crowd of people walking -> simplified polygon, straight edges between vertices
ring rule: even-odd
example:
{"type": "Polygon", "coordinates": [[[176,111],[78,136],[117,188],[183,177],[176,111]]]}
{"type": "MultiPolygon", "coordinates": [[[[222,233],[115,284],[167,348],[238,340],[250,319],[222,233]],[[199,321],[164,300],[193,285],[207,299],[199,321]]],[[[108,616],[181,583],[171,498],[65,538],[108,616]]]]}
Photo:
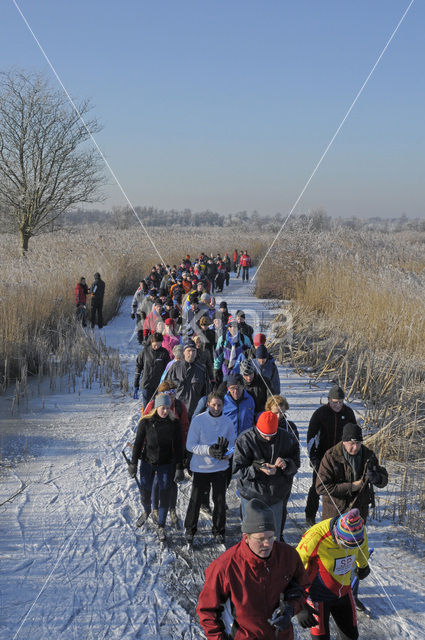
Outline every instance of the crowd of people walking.
{"type": "MultiPolygon", "coordinates": [[[[300,440],[296,424],[287,418],[288,402],[282,393],[279,373],[265,336],[247,322],[247,310],[239,309],[232,313],[223,299],[218,304],[215,295],[228,286],[231,274],[247,283],[252,260],[247,251],[234,251],[231,259],[228,254],[185,256],[178,266],[155,265],[140,283],[132,299],[131,314],[141,348],[136,360],[133,397],[143,404],[128,469],[131,477],[138,475],[142,509],[136,525],[142,528],[149,518],[156,527],[160,542],[166,541],[167,517],[172,526],[178,525],[177,500],[179,483],[191,479],[190,497],[183,518],[187,545],[195,544],[201,510],[210,514],[213,540],[223,545],[226,541],[226,493],[232,489],[239,496],[242,539],[209,565],[197,610],[207,639],[293,639],[292,617],[311,632],[313,638],[330,639],[329,619],[332,615],[342,639],[355,640],[358,636],[356,612],[364,608],[358,596],[358,584],[369,572],[366,526],[369,508],[374,505],[374,489],[386,486],[389,476],[371,449],[362,444],[362,430],[346,401],[344,391],[337,383],[329,389],[328,402],[312,413],[306,443],[312,471],[312,483],[305,501],[306,532],[295,549],[284,541],[288,505],[295,476],[300,466],[300,440]],[[322,495],[321,519],[316,520],[322,495]],[[351,588],[353,572],[358,577],[351,588]]],[[[83,280],[79,283],[77,309],[89,292],[83,280]]],[[[90,291],[104,296],[99,273],[90,291]]],[[[92,317],[102,324],[101,308],[92,302],[92,317]]]]}

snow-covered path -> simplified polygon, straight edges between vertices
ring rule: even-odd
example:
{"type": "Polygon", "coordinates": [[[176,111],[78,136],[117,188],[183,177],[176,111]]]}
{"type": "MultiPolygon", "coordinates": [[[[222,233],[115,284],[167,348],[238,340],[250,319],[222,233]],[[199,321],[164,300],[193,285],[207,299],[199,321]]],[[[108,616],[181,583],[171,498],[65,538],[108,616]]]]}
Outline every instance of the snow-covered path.
{"type": "MultiPolygon", "coordinates": [[[[44,396],[44,408],[40,397],[31,398],[25,412],[11,416],[11,398],[0,398],[1,465],[0,594],[0,639],[43,640],[47,638],[73,640],[180,638],[195,639],[203,637],[194,612],[205,566],[225,548],[210,543],[210,522],[201,519],[199,540],[193,551],[184,546],[181,531],[170,531],[168,548],[160,549],[153,529],[135,530],[134,524],[139,511],[137,487],[127,474],[121,451],[133,439],[140,404],[114,390],[109,396],[96,390],[81,389],[80,393],[51,393],[44,396]]],[[[365,639],[416,639],[425,637],[425,569],[423,547],[410,547],[403,530],[390,524],[371,520],[368,527],[369,538],[375,549],[371,575],[361,586],[362,599],[377,614],[373,620],[360,619],[361,637],[365,639]]],[[[327,385],[315,386],[289,368],[280,367],[282,387],[291,407],[290,416],[298,425],[303,446],[310,415],[326,394],[327,385]]],[[[132,329],[129,298],[120,315],[102,331],[108,345],[118,348],[132,380],[138,347],[136,339],[129,342],[132,329]]],[[[252,296],[249,286],[232,279],[230,286],[218,300],[226,299],[231,310],[244,309],[250,324],[262,329],[272,316],[262,301],[252,296]]],[[[291,544],[296,544],[302,532],[305,498],[310,481],[310,474],[304,450],[303,463],[294,483],[285,538],[291,544]]],[[[238,505],[231,486],[228,496],[228,545],[239,539],[238,505]]],[[[180,516],[184,516],[191,484],[188,480],[181,488],[179,499],[180,516]]],[[[296,638],[306,638],[310,635],[296,628],[296,638]]]]}

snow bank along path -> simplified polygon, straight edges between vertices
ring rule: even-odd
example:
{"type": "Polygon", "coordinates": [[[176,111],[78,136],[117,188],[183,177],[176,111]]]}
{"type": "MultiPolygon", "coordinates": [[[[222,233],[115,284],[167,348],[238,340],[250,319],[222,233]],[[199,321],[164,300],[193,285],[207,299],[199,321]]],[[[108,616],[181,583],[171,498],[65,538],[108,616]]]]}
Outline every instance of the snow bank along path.
{"type": "MultiPolygon", "coordinates": [[[[225,547],[210,543],[210,520],[201,517],[199,535],[193,551],[184,547],[182,532],[167,530],[170,545],[161,550],[153,529],[135,530],[135,519],[141,510],[136,485],[129,477],[120,451],[133,440],[140,409],[139,403],[114,391],[108,397],[97,390],[81,389],[80,393],[46,393],[43,407],[41,397],[33,397],[21,415],[10,416],[11,399],[6,396],[0,400],[1,455],[0,604],[0,640],[46,640],[157,639],[197,639],[203,636],[194,612],[205,568],[225,547]]],[[[419,547],[410,548],[404,532],[387,522],[376,522],[371,519],[368,528],[371,543],[375,548],[371,576],[361,584],[361,597],[376,615],[372,620],[360,619],[360,634],[363,639],[425,639],[424,551],[419,547]]],[[[305,450],[306,429],[312,412],[326,396],[328,385],[315,386],[283,365],[280,369],[282,389],[290,404],[289,416],[299,426],[302,448],[302,465],[294,483],[284,539],[296,546],[303,529],[305,500],[311,477],[305,450]]],[[[244,309],[249,323],[254,324],[256,331],[264,328],[273,316],[262,301],[254,298],[250,286],[232,277],[230,285],[216,300],[226,299],[230,310],[244,309]]],[[[106,344],[118,348],[132,380],[138,347],[135,339],[129,342],[132,332],[129,297],[125,302],[121,314],[102,330],[106,344]]],[[[240,537],[238,505],[232,482],[228,495],[228,545],[236,543],[240,537]]],[[[178,507],[180,515],[184,517],[190,489],[188,480],[181,486],[178,507]]],[[[308,638],[309,634],[296,626],[296,638],[308,638]]]]}

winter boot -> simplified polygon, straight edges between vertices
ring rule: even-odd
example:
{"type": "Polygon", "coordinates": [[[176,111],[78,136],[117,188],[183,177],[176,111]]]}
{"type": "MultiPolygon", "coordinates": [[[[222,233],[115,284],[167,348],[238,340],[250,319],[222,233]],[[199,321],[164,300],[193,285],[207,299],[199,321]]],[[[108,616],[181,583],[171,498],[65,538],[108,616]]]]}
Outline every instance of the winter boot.
{"type": "Polygon", "coordinates": [[[158,524],[158,519],[159,515],[158,513],[158,509],[153,509],[151,513],[152,515],[151,514],[152,519],[155,524],[158,524]]]}
{"type": "Polygon", "coordinates": [[[158,526],[157,530],[158,536],[160,542],[164,542],[166,541],[166,537],[164,527],[158,526]]]}
{"type": "Polygon", "coordinates": [[[169,511],[170,521],[173,526],[178,526],[179,522],[177,514],[175,509],[170,509],[169,511]]]}
{"type": "Polygon", "coordinates": [[[137,520],[136,522],[136,526],[138,527],[142,527],[145,523],[148,518],[149,518],[150,512],[145,512],[147,511],[143,512],[137,520]]]}

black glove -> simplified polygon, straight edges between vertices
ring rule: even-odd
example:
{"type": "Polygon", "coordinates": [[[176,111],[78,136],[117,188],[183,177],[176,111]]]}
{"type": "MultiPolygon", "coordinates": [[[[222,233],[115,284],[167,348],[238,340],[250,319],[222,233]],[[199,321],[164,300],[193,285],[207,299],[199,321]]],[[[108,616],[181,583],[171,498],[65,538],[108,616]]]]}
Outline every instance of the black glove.
{"type": "Polygon", "coordinates": [[[297,580],[292,579],[286,588],[283,595],[284,601],[288,601],[301,598],[304,593],[304,588],[295,581],[297,580]]]}
{"type": "Polygon", "coordinates": [[[374,470],[368,470],[366,474],[366,479],[372,484],[379,484],[381,481],[381,475],[378,471],[374,470]]]}
{"type": "Polygon", "coordinates": [[[268,621],[270,625],[274,626],[277,630],[282,631],[286,629],[290,625],[292,616],[294,615],[294,610],[292,605],[283,599],[283,594],[281,594],[280,602],[280,606],[274,611],[272,617],[268,621]]]}
{"type": "Polygon", "coordinates": [[[216,444],[209,446],[209,455],[217,459],[223,459],[227,451],[228,446],[229,442],[226,438],[219,437],[216,444]]]}
{"type": "Polygon", "coordinates": [[[366,578],[370,573],[370,568],[368,564],[366,567],[361,567],[363,568],[357,567],[357,575],[360,581],[366,578]]]}
{"type": "Polygon", "coordinates": [[[218,437],[217,444],[221,447],[222,453],[222,457],[224,458],[228,449],[229,441],[224,437],[218,437]]]}
{"type": "Polygon", "coordinates": [[[128,466],[128,472],[131,478],[135,478],[136,477],[137,469],[137,464],[135,463],[129,463],[128,466]]]}
{"type": "Polygon", "coordinates": [[[301,611],[296,616],[299,624],[304,629],[316,626],[317,620],[314,614],[317,615],[317,611],[312,607],[306,603],[301,611]]]}
{"type": "Polygon", "coordinates": [[[265,460],[263,459],[258,459],[260,460],[255,460],[252,462],[252,466],[257,470],[259,470],[264,466],[265,462],[265,460]]]}
{"type": "Polygon", "coordinates": [[[131,319],[135,319],[135,314],[133,313],[131,313],[131,319]]]}
{"type": "Polygon", "coordinates": [[[177,468],[175,474],[174,478],[174,482],[179,483],[184,481],[185,479],[184,469],[177,468]]]}

